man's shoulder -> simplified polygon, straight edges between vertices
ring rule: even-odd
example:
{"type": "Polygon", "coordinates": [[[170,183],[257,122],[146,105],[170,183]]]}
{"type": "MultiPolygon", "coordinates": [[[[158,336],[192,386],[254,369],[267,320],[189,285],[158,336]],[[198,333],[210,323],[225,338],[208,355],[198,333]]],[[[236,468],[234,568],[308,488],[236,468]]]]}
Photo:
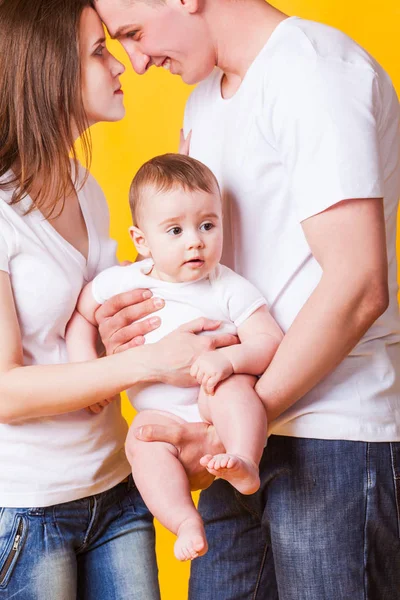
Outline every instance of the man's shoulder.
{"type": "Polygon", "coordinates": [[[334,63],[336,68],[367,68],[374,70],[379,66],[371,55],[355,41],[345,33],[334,27],[314,21],[293,17],[286,21],[279,31],[277,35],[273,36],[269,49],[269,57],[278,65],[280,72],[295,72],[307,66],[312,70],[316,71],[316,65],[323,68],[324,63],[331,69],[334,63]]]}

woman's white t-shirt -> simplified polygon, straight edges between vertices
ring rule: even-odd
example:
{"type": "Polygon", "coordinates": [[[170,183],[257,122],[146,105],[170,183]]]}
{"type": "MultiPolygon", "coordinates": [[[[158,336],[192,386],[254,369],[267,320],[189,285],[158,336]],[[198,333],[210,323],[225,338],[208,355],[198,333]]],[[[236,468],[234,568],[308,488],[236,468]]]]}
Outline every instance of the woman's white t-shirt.
{"type": "MultiPolygon", "coordinates": [[[[9,205],[12,192],[0,190],[0,270],[9,272],[21,333],[24,365],[59,364],[68,362],[65,340],[65,330],[82,287],[98,273],[116,263],[115,253],[116,245],[109,237],[109,213],[103,193],[93,178],[90,176],[78,195],[89,238],[88,260],[59,234],[37,209],[24,215],[32,200],[26,198],[17,205],[9,205]]],[[[49,417],[30,419],[13,424],[0,424],[0,506],[7,507],[47,506],[73,500],[104,491],[115,485],[128,475],[130,468],[123,449],[128,424],[122,418],[119,398],[109,405],[99,414],[90,414],[84,410],[49,417]]],[[[80,175],[85,176],[82,168],[80,175]]]]}

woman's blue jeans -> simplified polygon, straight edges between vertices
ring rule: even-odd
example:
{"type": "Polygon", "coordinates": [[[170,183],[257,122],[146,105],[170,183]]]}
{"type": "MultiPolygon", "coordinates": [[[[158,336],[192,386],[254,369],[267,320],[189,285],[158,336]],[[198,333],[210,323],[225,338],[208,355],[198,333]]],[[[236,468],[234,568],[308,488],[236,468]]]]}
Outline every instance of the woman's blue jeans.
{"type": "Polygon", "coordinates": [[[130,476],[126,481],[103,493],[66,503],[44,508],[0,508],[0,599],[36,600],[160,600],[154,544],[155,538],[152,518],[130,476]]]}
{"type": "Polygon", "coordinates": [[[271,435],[260,466],[262,484],[260,491],[252,496],[242,496],[224,481],[219,480],[201,494],[199,507],[206,524],[209,552],[193,562],[189,600],[400,600],[400,443],[373,443],[303,439],[271,435]]]}

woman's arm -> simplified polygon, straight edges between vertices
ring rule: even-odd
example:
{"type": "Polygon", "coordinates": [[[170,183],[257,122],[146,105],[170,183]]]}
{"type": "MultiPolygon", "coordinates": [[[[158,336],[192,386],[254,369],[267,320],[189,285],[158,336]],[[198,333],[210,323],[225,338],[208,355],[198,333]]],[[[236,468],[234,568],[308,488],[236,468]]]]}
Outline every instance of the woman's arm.
{"type": "Polygon", "coordinates": [[[174,385],[193,385],[194,381],[189,373],[191,365],[198,355],[214,347],[235,342],[233,336],[217,335],[212,337],[192,335],[200,331],[218,329],[219,323],[203,319],[199,319],[181,327],[155,344],[141,346],[110,356],[86,362],[68,364],[23,366],[23,356],[21,338],[9,275],[0,271],[0,321],[2,328],[0,339],[0,422],[9,423],[24,419],[55,415],[82,409],[107,397],[111,397],[125,389],[139,382],[165,381],[174,385]]]}

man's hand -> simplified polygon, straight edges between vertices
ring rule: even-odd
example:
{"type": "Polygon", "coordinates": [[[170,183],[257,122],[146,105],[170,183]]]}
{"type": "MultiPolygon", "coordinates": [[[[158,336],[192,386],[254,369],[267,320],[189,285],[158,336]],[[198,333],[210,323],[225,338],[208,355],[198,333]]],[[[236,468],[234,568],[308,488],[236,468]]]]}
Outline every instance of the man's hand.
{"type": "Polygon", "coordinates": [[[164,307],[164,301],[159,298],[154,298],[149,290],[138,289],[117,295],[106,301],[96,312],[95,317],[99,326],[99,334],[108,355],[126,350],[144,343],[144,335],[160,326],[160,317],[153,317],[139,321],[138,320],[164,307]]]}
{"type": "Polygon", "coordinates": [[[180,132],[179,151],[178,149],[179,154],[185,155],[189,155],[190,148],[190,144],[192,132],[191,130],[186,138],[185,139],[183,129],[181,129],[180,132]]]}
{"type": "Polygon", "coordinates": [[[238,343],[238,338],[231,334],[217,332],[220,322],[210,320],[202,317],[181,326],[156,343],[152,345],[152,362],[154,370],[149,380],[162,382],[180,387],[191,387],[198,384],[190,373],[192,366],[199,356],[221,347],[225,347],[238,343]],[[204,331],[215,331],[214,335],[195,335],[204,331]]]}
{"type": "Polygon", "coordinates": [[[143,426],[134,431],[136,437],[141,440],[146,442],[157,441],[163,441],[174,445],[178,450],[180,454],[180,459],[184,467],[190,482],[191,490],[205,489],[210,486],[214,478],[200,463],[200,458],[207,454],[215,454],[224,453],[225,449],[221,443],[213,426],[205,422],[199,423],[172,424],[168,426],[156,425],[149,425],[143,426]]]}
{"type": "Polygon", "coordinates": [[[212,351],[199,356],[197,360],[193,363],[190,373],[202,387],[205,393],[213,396],[216,385],[220,382],[228,378],[234,371],[233,366],[230,360],[220,352],[216,351],[212,351]]]}

